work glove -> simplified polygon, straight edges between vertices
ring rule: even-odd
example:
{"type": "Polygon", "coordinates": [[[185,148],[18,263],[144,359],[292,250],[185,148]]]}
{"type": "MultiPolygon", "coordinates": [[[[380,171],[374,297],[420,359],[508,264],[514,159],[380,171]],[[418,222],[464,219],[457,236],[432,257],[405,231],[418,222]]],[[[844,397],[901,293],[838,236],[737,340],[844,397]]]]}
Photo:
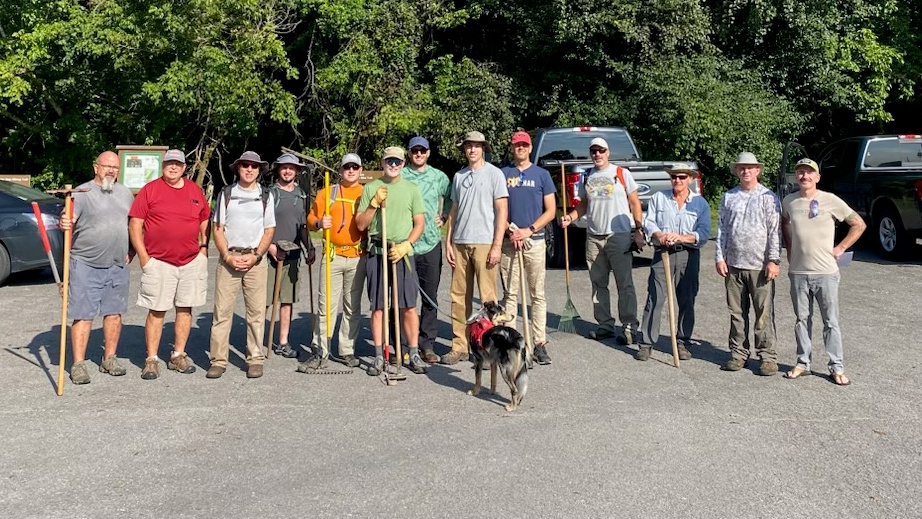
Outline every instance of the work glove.
{"type": "Polygon", "coordinates": [[[380,207],[387,198],[387,186],[380,186],[377,190],[373,198],[370,203],[371,206],[376,209],[380,207]]]}
{"type": "Polygon", "coordinates": [[[412,251],[412,246],[409,241],[405,241],[391,246],[388,252],[388,257],[391,261],[396,263],[401,259],[407,255],[412,251]]]}

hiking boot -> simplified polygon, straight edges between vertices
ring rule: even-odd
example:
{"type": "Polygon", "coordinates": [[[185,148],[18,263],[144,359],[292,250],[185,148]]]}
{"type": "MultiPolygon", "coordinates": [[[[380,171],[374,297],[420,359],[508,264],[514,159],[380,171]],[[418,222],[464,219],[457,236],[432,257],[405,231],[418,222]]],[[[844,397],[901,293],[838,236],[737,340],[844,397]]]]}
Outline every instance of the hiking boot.
{"type": "Polygon", "coordinates": [[[466,354],[453,350],[448,353],[441,356],[439,362],[444,365],[454,365],[458,363],[466,354]]]}
{"type": "Polygon", "coordinates": [[[119,363],[116,356],[113,355],[108,358],[104,359],[98,368],[100,372],[109,374],[113,376],[122,376],[127,373],[126,369],[119,363]]]}
{"type": "Polygon", "coordinates": [[[369,366],[366,373],[370,376],[376,376],[380,375],[383,371],[385,363],[383,357],[377,356],[374,360],[372,366],[369,366]]]}
{"type": "Polygon", "coordinates": [[[747,360],[735,357],[731,357],[726,363],[721,366],[721,370],[728,371],[740,371],[745,365],[746,361],[747,360]]]}
{"type": "Polygon", "coordinates": [[[338,362],[352,368],[359,366],[360,362],[354,355],[350,354],[339,358],[333,359],[338,362]]]}
{"type": "Polygon", "coordinates": [[[73,384],[78,385],[87,384],[91,382],[89,371],[86,366],[86,360],[78,363],[73,364],[71,369],[70,378],[73,384]]]}
{"type": "Polygon", "coordinates": [[[601,341],[610,338],[615,337],[615,333],[609,329],[600,327],[588,333],[588,338],[601,341]]]}
{"type": "Polygon", "coordinates": [[[762,376],[770,376],[775,375],[778,371],[778,366],[776,362],[772,360],[764,359],[760,361],[759,367],[756,374],[762,376]]]}
{"type": "Polygon", "coordinates": [[[650,358],[652,350],[652,346],[640,346],[638,350],[634,355],[635,360],[642,361],[646,361],[650,358]]]}
{"type": "Polygon", "coordinates": [[[625,328],[622,335],[619,335],[616,339],[616,343],[623,345],[629,345],[636,344],[636,339],[633,331],[629,329],[625,328]]]}
{"type": "Polygon", "coordinates": [[[259,378],[263,376],[263,365],[259,364],[248,365],[246,376],[248,378],[259,378]]]}
{"type": "Polygon", "coordinates": [[[206,378],[212,379],[216,379],[221,377],[225,373],[226,369],[224,366],[211,365],[207,371],[206,378]]]}
{"type": "Polygon", "coordinates": [[[282,357],[287,358],[297,358],[298,354],[297,350],[286,343],[287,344],[275,345],[273,348],[273,353],[282,357]]]}
{"type": "Polygon", "coordinates": [[[421,356],[422,360],[429,364],[435,364],[439,362],[440,358],[432,349],[422,349],[421,356]]]}
{"type": "Polygon", "coordinates": [[[417,374],[426,374],[428,367],[427,363],[423,361],[421,357],[418,354],[411,357],[407,367],[414,373],[417,374]]]}
{"type": "Polygon", "coordinates": [[[535,362],[540,365],[550,365],[552,361],[547,352],[546,347],[546,343],[543,343],[536,345],[533,354],[535,362]]]}
{"type": "Polygon", "coordinates": [[[300,363],[297,369],[298,372],[305,373],[311,371],[315,371],[321,369],[326,369],[328,366],[328,360],[318,355],[315,355],[310,358],[304,362],[300,363]]]}
{"type": "Polygon", "coordinates": [[[175,356],[171,356],[167,366],[169,370],[173,370],[183,374],[190,374],[196,372],[196,367],[184,352],[175,356]]]}
{"type": "Polygon", "coordinates": [[[688,360],[692,358],[690,351],[682,344],[678,344],[677,348],[678,356],[679,360],[688,360]]]}
{"type": "Polygon", "coordinates": [[[160,362],[158,358],[150,358],[145,360],[145,364],[141,374],[141,378],[145,380],[154,380],[158,378],[160,374],[160,362]]]}

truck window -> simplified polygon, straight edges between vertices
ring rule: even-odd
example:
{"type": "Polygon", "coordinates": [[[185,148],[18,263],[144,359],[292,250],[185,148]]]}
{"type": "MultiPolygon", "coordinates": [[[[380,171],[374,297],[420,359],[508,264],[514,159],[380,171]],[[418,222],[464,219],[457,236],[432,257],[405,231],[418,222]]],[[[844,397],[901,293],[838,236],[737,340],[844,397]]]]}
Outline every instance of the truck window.
{"type": "Polygon", "coordinates": [[[922,139],[901,139],[893,138],[876,139],[869,142],[863,163],[865,168],[876,168],[901,167],[905,165],[922,163],[922,139]]]}
{"type": "Polygon", "coordinates": [[[593,138],[600,137],[607,141],[610,153],[609,157],[611,161],[617,161],[638,160],[636,149],[625,131],[556,131],[546,133],[538,146],[542,155],[532,162],[540,163],[546,160],[591,160],[589,153],[589,143],[593,138]]]}

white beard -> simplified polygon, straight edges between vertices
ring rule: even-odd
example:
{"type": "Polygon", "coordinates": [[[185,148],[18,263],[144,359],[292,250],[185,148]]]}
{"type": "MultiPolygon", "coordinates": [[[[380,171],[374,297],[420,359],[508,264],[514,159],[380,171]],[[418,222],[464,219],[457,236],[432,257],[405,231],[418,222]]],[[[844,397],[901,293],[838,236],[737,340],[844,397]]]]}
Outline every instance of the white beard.
{"type": "Polygon", "coordinates": [[[100,188],[106,193],[112,193],[112,184],[115,184],[115,179],[109,176],[104,176],[106,177],[102,177],[102,185],[100,188]]]}

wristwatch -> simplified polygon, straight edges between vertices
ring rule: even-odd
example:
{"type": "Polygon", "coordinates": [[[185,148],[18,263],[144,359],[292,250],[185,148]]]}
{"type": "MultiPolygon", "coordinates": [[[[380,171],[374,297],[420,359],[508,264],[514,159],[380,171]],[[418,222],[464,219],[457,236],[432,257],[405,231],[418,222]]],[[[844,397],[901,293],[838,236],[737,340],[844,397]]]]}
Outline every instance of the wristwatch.
{"type": "Polygon", "coordinates": [[[528,229],[534,234],[538,231],[537,230],[534,225],[529,225],[528,229]]]}
{"type": "Polygon", "coordinates": [[[772,263],[777,264],[775,265],[780,265],[780,259],[770,259],[769,262],[772,263]]]}
{"type": "Polygon", "coordinates": [[[200,249],[205,248],[207,249],[208,248],[208,244],[206,243],[200,243],[200,249]]]}
{"type": "Polygon", "coordinates": [[[264,254],[256,253],[255,253],[257,260],[256,264],[258,265],[262,261],[264,254]]]}

